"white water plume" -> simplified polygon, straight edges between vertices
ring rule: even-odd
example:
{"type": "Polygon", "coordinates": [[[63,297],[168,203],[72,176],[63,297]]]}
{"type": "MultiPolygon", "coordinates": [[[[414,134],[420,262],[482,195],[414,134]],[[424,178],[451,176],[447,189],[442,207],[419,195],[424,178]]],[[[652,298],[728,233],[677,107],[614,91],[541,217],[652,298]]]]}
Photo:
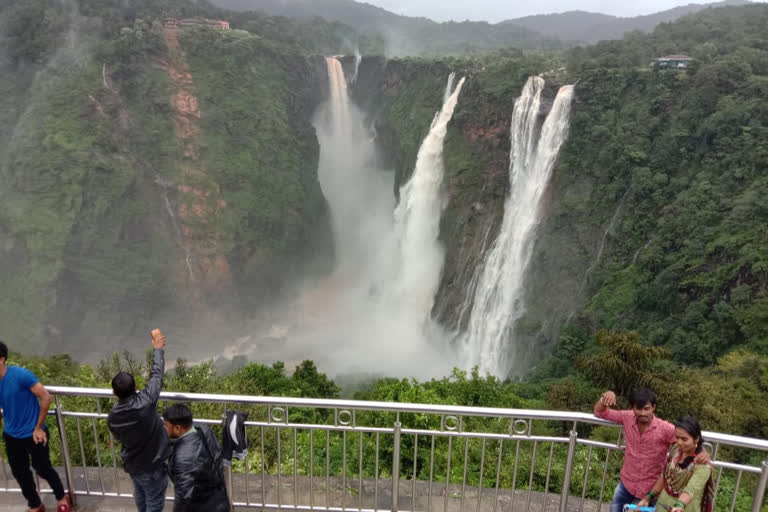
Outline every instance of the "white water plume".
{"type": "MultiPolygon", "coordinates": [[[[322,370],[334,374],[358,373],[424,377],[445,375],[455,363],[436,324],[429,319],[445,256],[438,240],[440,216],[442,212],[443,144],[463,82],[453,89],[453,77],[449,80],[447,100],[435,117],[418,153],[417,162],[410,180],[400,189],[400,202],[396,208],[393,190],[394,172],[375,167],[375,149],[363,116],[349,99],[343,70],[338,59],[328,58],[328,69],[331,92],[329,101],[319,109],[314,122],[320,144],[319,180],[331,212],[336,260],[332,276],[303,286],[294,302],[276,313],[273,325],[280,327],[282,343],[272,343],[271,357],[259,346],[259,357],[284,360],[288,363],[313,358],[322,370]]],[[[275,329],[263,329],[265,339],[275,329]]]]}
{"type": "Polygon", "coordinates": [[[314,122],[320,144],[319,181],[330,208],[336,255],[336,273],[356,281],[373,271],[370,266],[376,262],[381,238],[391,231],[391,213],[394,207],[394,198],[392,192],[393,172],[376,168],[375,150],[362,114],[349,100],[344,72],[339,59],[327,58],[331,99],[319,111],[314,122]]]}
{"type": "Polygon", "coordinates": [[[566,137],[574,86],[563,86],[560,90],[537,138],[537,125],[544,82],[541,77],[530,77],[515,104],[511,125],[510,176],[510,193],[505,203],[505,211],[498,237],[485,257],[473,296],[466,298],[473,301],[467,330],[462,339],[465,367],[479,366],[481,372],[493,374],[503,378],[513,369],[518,351],[514,340],[514,324],[525,311],[525,275],[532,256],[536,231],[540,218],[540,203],[560,148],[566,137]]]}
{"type": "Polygon", "coordinates": [[[355,50],[355,67],[353,76],[351,82],[356,84],[358,76],[359,72],[359,68],[362,61],[362,56],[360,52],[358,47],[356,47],[355,50]]]}
{"type": "Polygon", "coordinates": [[[395,234],[400,250],[399,273],[395,292],[398,300],[410,304],[408,309],[424,315],[424,320],[429,319],[435,295],[438,289],[445,256],[444,249],[438,239],[441,215],[444,207],[442,192],[444,173],[443,149],[448,124],[452,117],[465,79],[461,79],[454,90],[455,73],[451,73],[446,87],[443,106],[434,118],[429,132],[419,150],[414,171],[410,179],[400,190],[400,201],[395,212],[395,234]]]}

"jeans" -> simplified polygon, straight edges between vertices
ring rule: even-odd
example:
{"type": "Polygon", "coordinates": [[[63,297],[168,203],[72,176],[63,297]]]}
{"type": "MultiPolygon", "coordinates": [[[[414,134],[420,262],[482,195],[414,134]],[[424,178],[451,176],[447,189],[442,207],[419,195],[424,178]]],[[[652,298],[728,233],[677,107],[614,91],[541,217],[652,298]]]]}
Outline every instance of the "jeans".
{"type": "Polygon", "coordinates": [[[30,458],[32,467],[39,476],[46,480],[53,491],[57,500],[61,499],[66,495],[60,477],[51,464],[48,443],[35,444],[32,437],[24,438],[16,438],[4,433],[7,458],[13,475],[21,487],[22,493],[27,502],[29,508],[36,508],[40,506],[41,502],[33,475],[30,469],[30,458]]]}
{"type": "Polygon", "coordinates": [[[610,505],[610,512],[622,512],[624,505],[633,503],[642,499],[633,495],[626,489],[621,481],[620,481],[615,490],[613,498],[610,505]]]}
{"type": "Polygon", "coordinates": [[[165,495],[168,484],[168,475],[166,465],[162,464],[155,469],[148,472],[130,475],[134,485],[134,497],[138,512],[162,512],[165,502],[165,495]]]}

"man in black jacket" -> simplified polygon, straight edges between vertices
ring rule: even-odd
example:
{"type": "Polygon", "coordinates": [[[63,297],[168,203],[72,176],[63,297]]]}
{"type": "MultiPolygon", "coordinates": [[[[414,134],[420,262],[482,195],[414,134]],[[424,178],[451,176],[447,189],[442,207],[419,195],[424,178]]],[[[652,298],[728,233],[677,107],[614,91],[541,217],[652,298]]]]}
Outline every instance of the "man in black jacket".
{"type": "Polygon", "coordinates": [[[230,508],[229,501],[221,469],[221,454],[219,445],[212,430],[205,425],[193,426],[193,415],[188,406],[181,404],[175,404],[168,407],[163,415],[165,428],[171,441],[171,451],[168,463],[169,474],[175,490],[174,512],[227,512],[230,508]]]}
{"type": "Polygon", "coordinates": [[[157,412],[157,404],[163,384],[164,372],[164,356],[165,338],[158,329],[152,332],[153,358],[149,380],[145,389],[138,392],[132,375],[125,372],[118,373],[112,380],[113,393],[118,397],[118,403],[113,407],[108,416],[108,425],[115,438],[122,444],[121,457],[125,471],[131,476],[134,484],[134,496],[138,512],[159,512],[163,510],[168,482],[167,468],[165,463],[169,448],[168,438],[161,419],[157,412]]]}

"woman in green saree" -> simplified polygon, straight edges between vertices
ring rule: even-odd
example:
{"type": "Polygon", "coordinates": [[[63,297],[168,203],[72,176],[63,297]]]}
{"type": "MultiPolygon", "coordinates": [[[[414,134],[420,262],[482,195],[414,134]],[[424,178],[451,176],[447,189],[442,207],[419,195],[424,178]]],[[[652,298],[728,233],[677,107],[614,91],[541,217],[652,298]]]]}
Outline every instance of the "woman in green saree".
{"type": "Polygon", "coordinates": [[[701,427],[695,417],[689,416],[675,422],[675,444],[669,451],[664,471],[652,489],[638,505],[647,506],[657,497],[656,505],[658,510],[666,510],[670,512],[711,512],[714,504],[714,487],[713,468],[708,464],[702,465],[694,463],[694,458],[702,449],[701,427]]]}

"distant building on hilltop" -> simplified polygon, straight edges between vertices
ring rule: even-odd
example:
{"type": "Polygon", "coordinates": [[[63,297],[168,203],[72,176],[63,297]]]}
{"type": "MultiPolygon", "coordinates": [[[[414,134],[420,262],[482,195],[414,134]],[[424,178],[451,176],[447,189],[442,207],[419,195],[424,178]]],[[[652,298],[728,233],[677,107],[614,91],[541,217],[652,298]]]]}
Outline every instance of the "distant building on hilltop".
{"type": "Polygon", "coordinates": [[[215,20],[191,18],[184,19],[166,18],[164,21],[164,28],[177,28],[183,26],[197,25],[209,27],[220,30],[230,30],[230,25],[228,21],[222,20],[215,20]]]}
{"type": "Polygon", "coordinates": [[[658,58],[655,62],[659,69],[684,69],[688,68],[694,59],[692,57],[685,55],[669,55],[662,57],[658,58]]]}

